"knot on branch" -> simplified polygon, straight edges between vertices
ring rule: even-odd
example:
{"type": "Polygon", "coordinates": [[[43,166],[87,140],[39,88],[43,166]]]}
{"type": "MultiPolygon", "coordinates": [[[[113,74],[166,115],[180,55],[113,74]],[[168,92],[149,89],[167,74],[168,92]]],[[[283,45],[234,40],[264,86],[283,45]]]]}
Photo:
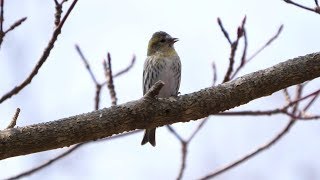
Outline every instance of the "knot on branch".
{"type": "Polygon", "coordinates": [[[143,97],[143,99],[150,101],[155,100],[157,95],[158,95],[161,89],[164,85],[164,82],[160,80],[156,82],[147,92],[143,97]]]}

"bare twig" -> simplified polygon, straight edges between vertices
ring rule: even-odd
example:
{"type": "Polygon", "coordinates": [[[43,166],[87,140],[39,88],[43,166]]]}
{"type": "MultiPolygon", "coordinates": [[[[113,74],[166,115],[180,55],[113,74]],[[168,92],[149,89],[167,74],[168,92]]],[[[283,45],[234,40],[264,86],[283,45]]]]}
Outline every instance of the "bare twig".
{"type": "Polygon", "coordinates": [[[300,4],[292,1],[290,0],[284,0],[284,2],[291,4],[298,7],[309,11],[314,12],[318,14],[320,14],[320,10],[318,4],[319,3],[315,0],[316,6],[315,8],[310,8],[306,6],[300,4]]]}
{"type": "Polygon", "coordinates": [[[181,180],[183,176],[186,166],[186,161],[188,149],[188,142],[183,139],[174,129],[174,128],[169,125],[167,125],[168,130],[178,139],[181,144],[181,148],[182,158],[180,168],[178,175],[177,180],[181,180]]]}
{"type": "Polygon", "coordinates": [[[164,85],[164,82],[160,80],[156,82],[147,92],[143,97],[143,98],[147,98],[147,99],[149,98],[154,99],[159,93],[161,89],[164,85]]]}
{"type": "Polygon", "coordinates": [[[285,106],[288,107],[289,107],[297,103],[310,97],[318,95],[320,93],[320,89],[317,90],[307,95],[305,95],[305,96],[295,100],[291,102],[287,105],[285,106]]]}
{"type": "MultiPolygon", "coordinates": [[[[255,150],[248,154],[229,164],[226,165],[212,173],[202,178],[199,179],[204,180],[212,178],[213,178],[219,175],[244,162],[258,154],[268,149],[269,148],[281,139],[284,135],[288,133],[291,128],[292,128],[296,121],[296,119],[293,119],[291,118],[287,125],[273,138],[271,140],[255,150]]],[[[301,97],[303,86],[301,85],[297,85],[296,100],[296,101],[300,99],[301,99],[301,97]]],[[[299,101],[296,103],[291,113],[294,114],[297,112],[299,101]]]]}
{"type": "Polygon", "coordinates": [[[290,120],[288,124],[270,141],[263,145],[259,147],[255,150],[248,154],[229,164],[228,164],[217,170],[213,173],[199,179],[204,180],[212,178],[213,178],[223,173],[240,164],[244,162],[253,157],[261,152],[262,152],[270,147],[280,139],[289,131],[296,121],[290,120]]]}
{"type": "Polygon", "coordinates": [[[228,41],[230,45],[232,45],[232,41],[231,40],[228,33],[223,26],[223,25],[220,18],[217,18],[218,25],[219,25],[221,30],[223,33],[225,37],[228,41]]]}
{"type": "Polygon", "coordinates": [[[182,156],[180,168],[178,175],[177,180],[181,180],[185,171],[186,166],[186,162],[188,151],[188,146],[191,141],[200,130],[208,119],[208,117],[206,118],[204,118],[195,130],[188,139],[189,140],[184,140],[174,129],[174,128],[169,125],[167,125],[168,130],[178,139],[181,144],[181,148],[182,156]]]}
{"type": "Polygon", "coordinates": [[[20,111],[20,108],[17,108],[15,113],[9,125],[8,125],[6,129],[13,128],[16,124],[20,111]]]}
{"type": "Polygon", "coordinates": [[[94,97],[95,103],[94,104],[95,110],[98,110],[100,105],[100,97],[102,86],[100,84],[96,84],[95,99],[94,97]]]}
{"type": "Polygon", "coordinates": [[[113,75],[114,78],[119,76],[123,74],[128,72],[133,66],[135,62],[136,58],[134,54],[131,61],[131,62],[126,68],[120,71],[113,75]]]}
{"type": "Polygon", "coordinates": [[[42,164],[37,166],[38,167],[33,167],[33,168],[24,172],[20,173],[17,175],[7,178],[7,180],[10,180],[19,179],[23,177],[29,176],[36,172],[37,172],[42,169],[50,165],[58,160],[63,158],[74,151],[86,143],[81,143],[83,144],[78,144],[70,148],[70,149],[54,158],[42,164]]]}
{"type": "Polygon", "coordinates": [[[60,3],[56,0],[54,0],[55,4],[56,11],[55,12],[55,26],[58,26],[60,22],[62,13],[63,11],[62,12],[63,5],[66,1],[67,3],[67,0],[62,0],[60,3]]]}
{"type": "Polygon", "coordinates": [[[13,24],[8,28],[10,29],[8,29],[3,33],[5,34],[13,30],[24,22],[27,18],[28,17],[23,17],[25,18],[22,18],[18,20],[13,24]]]}
{"type": "MultiPolygon", "coordinates": [[[[92,71],[88,61],[85,57],[82,51],[79,46],[79,45],[76,44],[75,47],[78,53],[81,58],[82,61],[84,62],[85,66],[89,73],[92,79],[95,84],[96,85],[100,85],[101,87],[107,84],[107,82],[106,81],[102,83],[99,83],[97,80],[97,79],[92,71]]],[[[130,64],[124,69],[120,71],[113,75],[113,78],[123,75],[123,74],[128,72],[133,66],[135,62],[136,58],[134,54],[130,64]]]]}
{"type": "Polygon", "coordinates": [[[318,97],[319,97],[320,92],[319,90],[316,94],[315,92],[315,95],[303,109],[303,113],[304,112],[308,109],[309,109],[311,105],[315,102],[318,97]]]}
{"type": "Polygon", "coordinates": [[[182,159],[180,168],[179,173],[177,179],[177,180],[181,180],[185,171],[186,165],[186,161],[188,150],[188,146],[186,142],[181,141],[182,145],[181,152],[182,150],[182,159]]]}
{"type": "Polygon", "coordinates": [[[254,53],[247,59],[247,62],[251,61],[254,57],[255,57],[263,50],[271,44],[274,40],[278,38],[278,37],[282,31],[283,29],[283,25],[281,25],[278,30],[277,33],[268,40],[267,43],[266,43],[254,53]]]}
{"type": "Polygon", "coordinates": [[[95,95],[95,102],[94,104],[95,110],[99,109],[100,98],[101,90],[101,89],[103,85],[97,81],[97,79],[94,74],[87,59],[84,55],[82,51],[78,45],[76,44],[75,46],[76,50],[78,53],[85,66],[85,67],[89,73],[91,78],[94,83],[96,88],[95,95]]]}
{"type": "Polygon", "coordinates": [[[188,143],[192,141],[195,136],[200,130],[208,120],[210,118],[208,117],[207,117],[202,120],[201,121],[201,122],[197,127],[193,133],[191,135],[187,141],[188,143]]]}
{"type": "MultiPolygon", "coordinates": [[[[308,109],[309,109],[319,95],[320,93],[320,89],[319,89],[295,100],[293,101],[290,100],[292,98],[289,98],[290,101],[289,101],[287,105],[281,108],[274,109],[274,110],[254,111],[235,111],[223,112],[215,115],[220,116],[242,116],[247,115],[254,116],[269,115],[267,116],[278,114],[284,114],[294,119],[301,120],[309,120],[318,119],[318,116],[306,116],[302,114],[300,114],[296,115],[288,111],[288,107],[289,108],[311,97],[313,97],[312,98],[303,109],[302,111],[304,112],[308,109]]],[[[288,96],[290,97],[289,93],[288,96]]]]}
{"type": "Polygon", "coordinates": [[[212,84],[213,86],[216,85],[217,79],[217,70],[216,65],[213,61],[212,66],[213,76],[213,80],[212,84]]]}
{"type": "MultiPolygon", "coordinates": [[[[136,58],[134,54],[130,64],[125,68],[122,70],[121,70],[112,76],[115,78],[123,74],[128,72],[133,66],[136,60],[136,58]]],[[[106,80],[105,82],[104,82],[101,84],[102,86],[107,84],[106,80]]]]}
{"type": "Polygon", "coordinates": [[[3,33],[3,29],[4,15],[4,0],[0,0],[0,32],[3,33]]]}
{"type": "Polygon", "coordinates": [[[63,18],[59,25],[58,25],[54,31],[50,40],[48,44],[40,58],[38,62],[28,77],[19,85],[15,87],[0,98],[0,104],[14,95],[17,94],[25,87],[29,84],[30,84],[32,80],[37,74],[39,70],[47,59],[50,54],[50,53],[53,48],[58,36],[61,32],[61,30],[66,20],[71,12],[78,1],[79,0],[74,0],[72,4],[70,6],[66,14],[63,18]]]}
{"type": "Polygon", "coordinates": [[[276,109],[275,110],[265,111],[239,111],[225,112],[217,114],[215,115],[218,116],[246,116],[250,115],[251,116],[261,116],[265,115],[269,116],[271,115],[280,114],[278,113],[284,114],[294,119],[299,120],[315,120],[319,119],[319,116],[314,116],[306,115],[303,113],[299,113],[301,114],[296,115],[287,111],[288,110],[276,109]]]}
{"type": "Polygon", "coordinates": [[[108,61],[107,63],[105,59],[103,62],[103,63],[105,74],[107,86],[109,91],[112,104],[112,105],[116,105],[117,103],[117,99],[115,90],[113,80],[112,70],[111,61],[111,56],[109,52],[107,55],[107,61],[108,61]]]}
{"type": "MultiPolygon", "coordinates": [[[[246,20],[246,15],[243,19],[241,26],[238,27],[237,34],[237,39],[233,42],[231,44],[231,51],[229,59],[229,65],[223,81],[224,82],[230,81],[233,70],[235,60],[234,60],[236,52],[240,38],[243,37],[244,33],[244,27],[246,20]]],[[[220,22],[222,21],[218,21],[219,25],[220,25],[220,22]]],[[[222,27],[221,29],[223,29],[222,27]]]]}
{"type": "Polygon", "coordinates": [[[243,30],[244,44],[244,48],[243,53],[241,58],[241,62],[239,67],[241,67],[245,64],[247,52],[248,44],[248,40],[246,30],[243,26],[243,30]]]}
{"type": "Polygon", "coordinates": [[[185,141],[174,129],[171,125],[168,125],[166,126],[171,133],[181,142],[185,142],[185,141]]]}
{"type": "Polygon", "coordinates": [[[93,71],[92,71],[87,59],[87,57],[86,59],[82,51],[79,46],[79,45],[76,44],[75,46],[76,50],[78,53],[86,68],[89,73],[91,78],[95,84],[99,84],[99,81],[98,83],[97,79],[94,74],[93,71]]]}
{"type": "MultiPolygon", "coordinates": [[[[243,53],[241,59],[240,64],[236,69],[232,75],[231,74],[229,79],[234,79],[240,70],[250,61],[256,56],[263,50],[273,42],[278,37],[281,32],[283,28],[283,25],[281,25],[279,29],[275,35],[268,40],[266,44],[265,44],[255,52],[252,56],[247,59],[247,50],[248,42],[246,30],[244,26],[245,19],[245,17],[241,27],[239,27],[238,31],[242,32],[244,39],[244,46],[243,53]]],[[[229,72],[232,71],[232,67],[230,63],[229,65],[229,70],[231,71],[227,71],[227,73],[231,73],[229,72]]],[[[228,74],[226,74],[226,78],[227,77],[228,74]]],[[[226,80],[228,79],[224,79],[226,80]]],[[[238,33],[239,35],[239,32],[238,33]]]]}
{"type": "Polygon", "coordinates": [[[242,55],[240,64],[231,76],[230,79],[233,79],[237,74],[240,70],[241,69],[243,68],[247,61],[246,62],[247,49],[248,43],[246,30],[245,30],[243,26],[244,45],[243,53],[242,55]]]}
{"type": "Polygon", "coordinates": [[[288,94],[288,90],[286,87],[285,90],[284,88],[282,92],[284,93],[284,94],[286,102],[289,103],[291,102],[291,98],[289,92],[288,94]]]}
{"type": "Polygon", "coordinates": [[[230,77],[233,71],[234,61],[235,63],[234,59],[238,44],[238,40],[240,39],[237,39],[236,41],[232,43],[231,48],[231,53],[229,59],[229,65],[223,81],[224,82],[226,82],[230,80],[230,77]]]}
{"type": "Polygon", "coordinates": [[[22,18],[21,19],[16,21],[15,23],[10,26],[8,30],[4,31],[3,27],[4,17],[4,0],[0,0],[0,47],[3,41],[3,39],[6,34],[14,29],[20,25],[27,19],[26,17],[22,18]]]}
{"type": "MultiPolygon", "coordinates": [[[[71,153],[78,149],[84,145],[91,143],[92,142],[87,142],[89,143],[84,143],[78,144],[72,147],[65,152],[50,160],[38,166],[14,176],[7,178],[7,180],[11,180],[18,179],[31,175],[38,171],[43,169],[62,159],[71,153]]],[[[133,131],[131,132],[118,135],[108,138],[103,139],[96,141],[91,141],[94,142],[99,142],[112,140],[120,138],[134,134],[141,132],[143,130],[136,130],[138,131],[133,131]]]]}

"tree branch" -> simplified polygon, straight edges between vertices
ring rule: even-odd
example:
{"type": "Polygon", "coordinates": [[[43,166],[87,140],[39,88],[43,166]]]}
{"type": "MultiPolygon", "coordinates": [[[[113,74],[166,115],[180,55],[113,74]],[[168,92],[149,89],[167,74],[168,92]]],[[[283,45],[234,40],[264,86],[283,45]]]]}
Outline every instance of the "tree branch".
{"type": "MultiPolygon", "coordinates": [[[[156,93],[148,92],[142,99],[111,107],[54,121],[0,131],[0,159],[23,155],[59,148],[106,137],[132,130],[151,128],[179,122],[185,122],[198,119],[245,104],[255,99],[269,95],[284,88],[307,81],[311,80],[320,76],[320,53],[314,53],[308,55],[295,58],[266,69],[255,72],[241,77],[229,82],[178,97],[176,101],[172,101],[169,99],[161,99],[147,98],[148,93],[151,97],[156,93]]],[[[157,88],[150,88],[156,91],[157,88]]]]}

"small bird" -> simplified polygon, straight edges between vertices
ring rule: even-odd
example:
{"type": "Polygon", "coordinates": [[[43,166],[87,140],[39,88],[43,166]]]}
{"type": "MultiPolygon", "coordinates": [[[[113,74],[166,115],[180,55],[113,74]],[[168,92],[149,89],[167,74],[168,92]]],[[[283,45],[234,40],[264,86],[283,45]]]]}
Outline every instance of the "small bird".
{"type": "MultiPolygon", "coordinates": [[[[161,98],[174,97],[177,97],[180,84],[181,76],[181,64],[180,59],[177,53],[174,48],[174,44],[179,40],[176,38],[174,38],[165,32],[160,31],[154,33],[149,41],[147,55],[144,65],[143,76],[143,94],[145,94],[156,82],[160,80],[165,83],[157,96],[161,98]]],[[[156,144],[155,136],[156,128],[146,129],[144,135],[141,145],[145,145],[148,141],[154,147],[156,144]]]]}

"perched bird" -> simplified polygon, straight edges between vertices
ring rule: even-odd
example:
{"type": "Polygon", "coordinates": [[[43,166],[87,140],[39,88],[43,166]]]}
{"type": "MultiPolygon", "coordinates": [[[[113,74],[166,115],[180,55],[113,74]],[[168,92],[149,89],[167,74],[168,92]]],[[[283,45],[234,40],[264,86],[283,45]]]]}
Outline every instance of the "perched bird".
{"type": "MultiPolygon", "coordinates": [[[[158,95],[159,98],[173,97],[177,97],[180,84],[181,76],[181,64],[180,59],[177,53],[174,48],[174,43],[179,40],[170,36],[167,32],[160,31],[155,33],[154,33],[149,41],[147,55],[144,65],[143,76],[143,94],[145,94],[156,82],[160,80],[165,83],[158,95]]],[[[152,146],[156,146],[155,136],[156,128],[146,129],[141,145],[145,145],[148,141],[152,146]]]]}

